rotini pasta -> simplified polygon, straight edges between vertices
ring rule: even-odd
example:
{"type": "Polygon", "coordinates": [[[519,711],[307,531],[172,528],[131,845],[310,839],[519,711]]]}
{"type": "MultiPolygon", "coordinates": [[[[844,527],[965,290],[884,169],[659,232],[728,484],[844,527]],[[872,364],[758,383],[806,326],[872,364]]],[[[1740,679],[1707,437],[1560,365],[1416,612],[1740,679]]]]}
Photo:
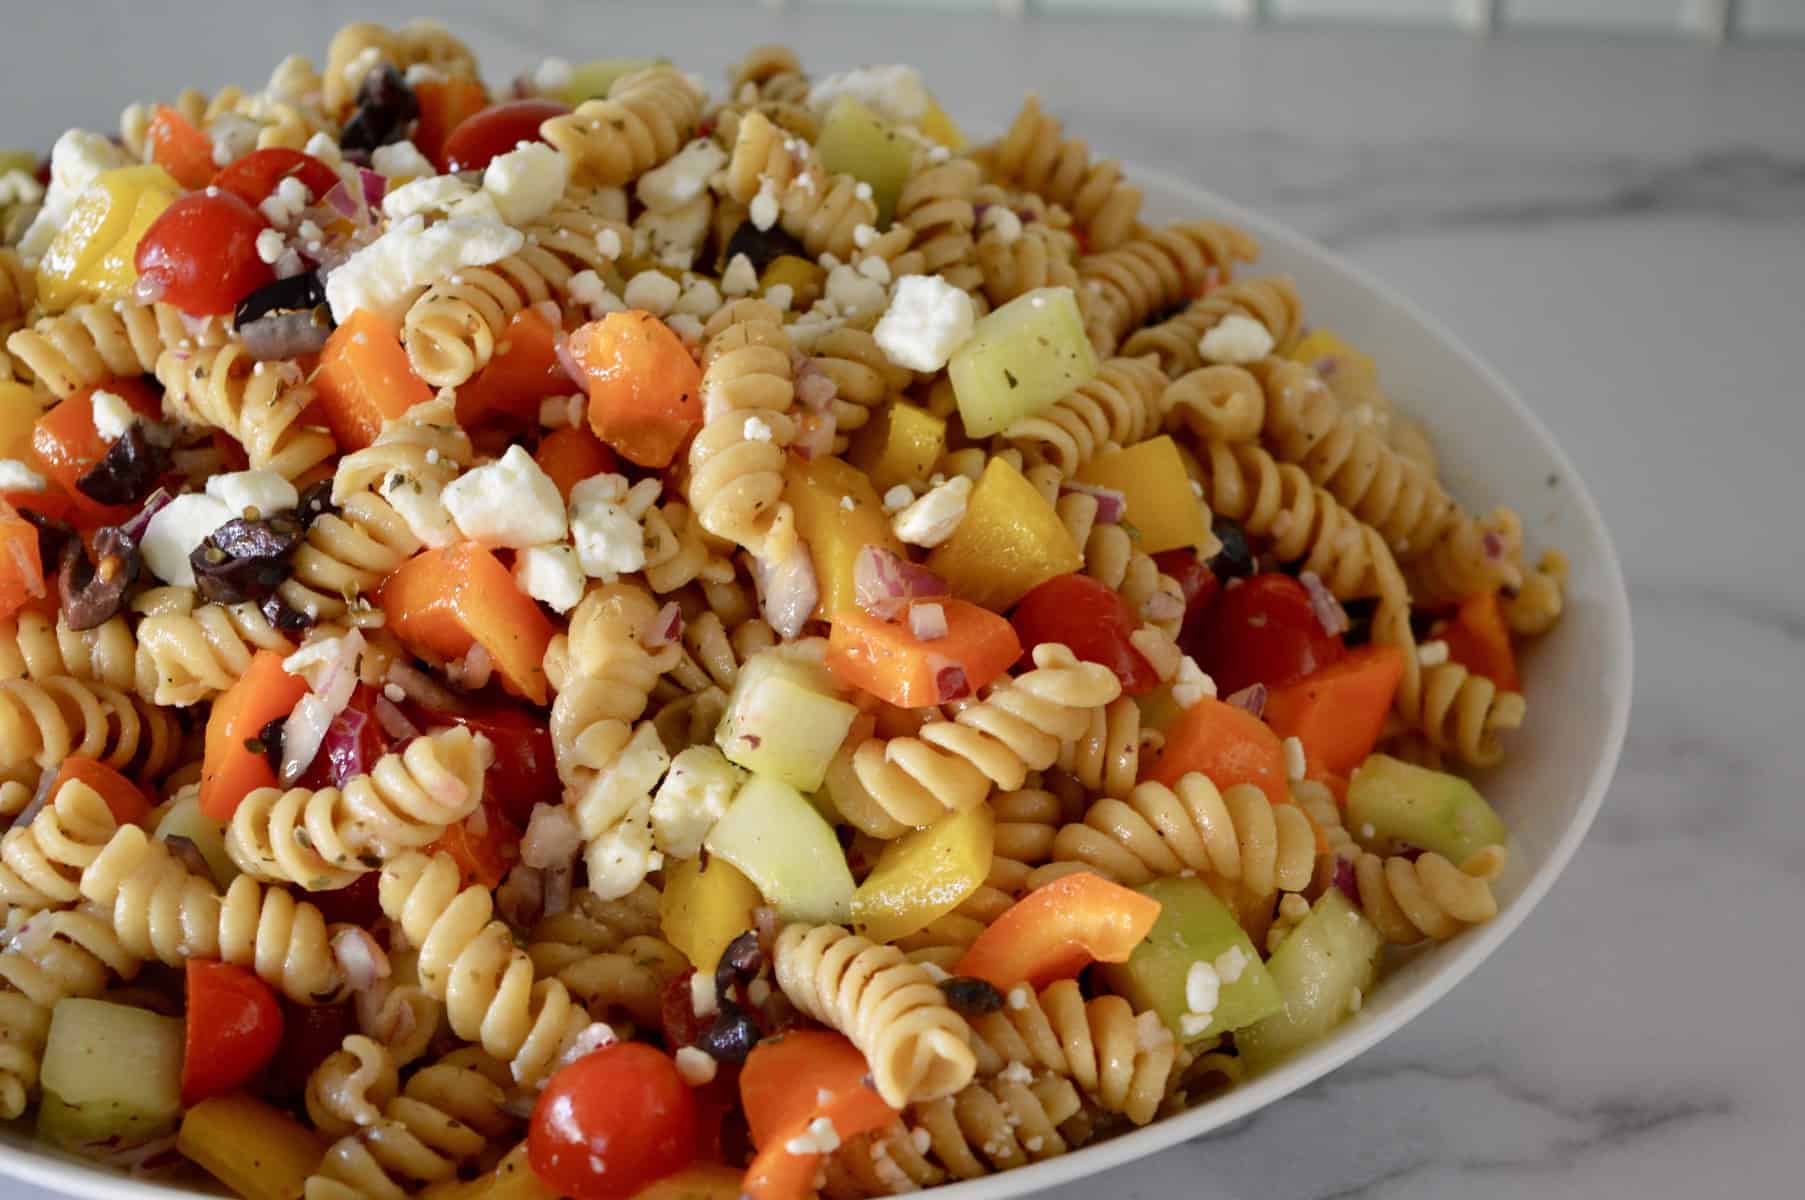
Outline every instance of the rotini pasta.
{"type": "Polygon", "coordinates": [[[613,84],[606,99],[587,101],[568,114],[550,119],[541,127],[541,136],[570,159],[573,181],[602,187],[622,185],[671,158],[693,135],[701,115],[702,99],[680,72],[670,67],[656,66],[625,76],[613,84]]]}
{"type": "Polygon", "coordinates": [[[788,339],[778,310],[761,301],[742,301],[723,307],[705,326],[702,387],[705,423],[690,446],[687,496],[706,531],[760,554],[782,557],[782,547],[766,546],[774,530],[794,526],[787,504],[782,500],[784,449],[794,438],[795,428],[790,412],[795,398],[788,339]]]}
{"type": "Polygon", "coordinates": [[[35,1087],[53,1008],[64,998],[98,996],[115,979],[131,979],[138,970],[139,960],[122,946],[106,915],[85,907],[34,915],[28,924],[13,935],[12,945],[0,955],[0,1116],[10,1120],[22,1116],[35,1087]]]}
{"type": "Polygon", "coordinates": [[[106,684],[85,682],[63,675],[38,680],[0,680],[0,772],[32,764],[49,770],[71,755],[95,758],[115,768],[152,779],[171,766],[180,750],[180,730],[172,715],[106,684]]]}
{"type": "Polygon", "coordinates": [[[1120,352],[1129,355],[1156,354],[1161,369],[1174,380],[1206,365],[1199,347],[1200,340],[1228,316],[1234,313],[1260,322],[1279,348],[1288,345],[1302,328],[1301,303],[1292,280],[1284,275],[1236,280],[1211,289],[1175,316],[1128,334],[1120,352]]]}
{"type": "Polygon", "coordinates": [[[140,672],[139,641],[124,617],[114,617],[93,628],[79,631],[70,628],[66,617],[59,614],[54,621],[42,613],[21,611],[14,619],[0,622],[0,678],[21,678],[42,681],[58,675],[88,680],[121,690],[136,690],[142,695],[150,695],[143,685],[148,681],[140,672]]]}
{"type": "Polygon", "coordinates": [[[1142,190],[1123,181],[1119,166],[1112,160],[1092,161],[1088,147],[1082,140],[1064,138],[1061,123],[1041,110],[1037,96],[1030,94],[1003,139],[992,150],[998,175],[1070,210],[1096,252],[1110,251],[1128,241],[1139,226],[1142,190]]]}
{"type": "Polygon", "coordinates": [[[1165,380],[1149,359],[1116,358],[1105,361],[1096,376],[1035,416],[1015,422],[1001,435],[1031,462],[1044,461],[1057,469],[1062,477],[1073,476],[1081,466],[1111,442],[1126,446],[1142,440],[1159,427],[1165,380]]]}
{"type": "Polygon", "coordinates": [[[187,329],[178,310],[167,304],[144,305],[129,300],[110,303],[77,304],[61,314],[43,317],[29,327],[15,331],[7,339],[7,348],[53,395],[64,399],[77,391],[115,377],[153,373],[165,351],[215,347],[223,341],[223,332],[213,322],[204,326],[198,336],[187,329]]]}
{"type": "Polygon", "coordinates": [[[255,604],[246,602],[235,604],[197,603],[194,591],[183,588],[156,588],[141,594],[134,605],[143,614],[137,628],[136,664],[139,691],[157,704],[184,707],[208,700],[229,688],[244,673],[257,651],[289,652],[294,646],[255,604]]]}
{"type": "Polygon", "coordinates": [[[1502,870],[1507,857],[1503,847],[1492,845],[1458,867],[1440,855],[1428,851],[1414,859],[1363,854],[1353,863],[1362,910],[1390,943],[1411,944],[1424,939],[1445,940],[1466,927],[1495,917],[1498,908],[1490,884],[1502,870]]]}
{"type": "Polygon", "coordinates": [[[156,359],[155,372],[165,391],[165,409],[183,421],[222,430],[243,444],[253,468],[269,468],[293,480],[329,458],[337,447],[325,429],[299,424],[314,395],[298,367],[291,363],[254,362],[239,344],[210,349],[167,349],[156,359]]]}
{"type": "Polygon", "coordinates": [[[1080,302],[1085,312],[1087,333],[1100,356],[1115,353],[1123,338],[1150,316],[1231,277],[1235,263],[1254,261],[1260,249],[1252,236],[1235,227],[1203,219],[1175,225],[1137,237],[1109,251],[1091,254],[1079,261],[1080,302]]]}
{"type": "Polygon", "coordinates": [[[0,839],[0,898],[8,915],[73,905],[80,899],[80,873],[95,860],[115,832],[118,823],[105,800],[93,788],[77,779],[70,779],[59,786],[44,807],[25,827],[13,826],[0,839]]]}
{"type": "Polygon", "coordinates": [[[878,214],[867,187],[861,196],[858,181],[849,175],[828,173],[811,146],[778,127],[756,110],[741,118],[726,170],[726,194],[739,203],[749,205],[763,193],[776,202],[778,225],[799,241],[812,257],[827,253],[845,261],[858,247],[854,236],[860,226],[875,228],[878,214]]]}

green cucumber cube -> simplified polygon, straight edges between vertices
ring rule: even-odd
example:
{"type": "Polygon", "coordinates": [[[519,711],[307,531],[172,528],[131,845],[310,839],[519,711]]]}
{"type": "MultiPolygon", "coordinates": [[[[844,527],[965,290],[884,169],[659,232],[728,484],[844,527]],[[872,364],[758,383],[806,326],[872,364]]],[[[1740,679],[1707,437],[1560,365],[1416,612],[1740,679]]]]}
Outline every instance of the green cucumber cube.
{"type": "Polygon", "coordinates": [[[58,1002],[53,1011],[40,1074],[45,1096],[39,1124],[47,1137],[66,1145],[116,1134],[134,1138],[155,1136],[173,1129],[181,1113],[181,1084],[185,1030],[183,1020],[97,999],[67,998],[58,1002]]]}
{"type": "Polygon", "coordinates": [[[1504,823],[1471,783],[1456,776],[1423,768],[1383,755],[1372,755],[1355,771],[1348,788],[1348,826],[1362,841],[1398,842],[1442,855],[1458,866],[1484,847],[1503,844],[1508,836],[1504,823]]]}
{"type": "Polygon", "coordinates": [[[1331,888],[1319,898],[1306,918],[1285,937],[1266,965],[1283,999],[1283,1009],[1236,1034],[1237,1047],[1249,1066],[1256,1069],[1269,1065],[1298,1047],[1321,1038],[1357,1009],[1356,993],[1363,993],[1373,985],[1383,940],[1379,932],[1337,888],[1331,888]]]}
{"type": "Polygon", "coordinates": [[[773,777],[755,775],[741,789],[704,840],[707,851],[728,861],[755,884],[766,901],[786,920],[819,923],[846,923],[850,918],[855,885],[835,832],[808,799],[790,785],[773,777]]]}
{"type": "Polygon", "coordinates": [[[857,716],[856,707],[833,696],[834,681],[825,668],[775,650],[759,653],[743,664],[716,735],[716,743],[729,760],[754,773],[774,777],[805,793],[820,789],[829,764],[857,716]]]}
{"type": "Polygon", "coordinates": [[[948,369],[966,435],[980,439],[1000,432],[1017,421],[1035,415],[1092,378],[1098,370],[1098,360],[1085,331],[1075,295],[1070,288],[1058,287],[1030,290],[977,321],[972,337],[952,355],[948,369]]]}
{"type": "Polygon", "coordinates": [[[814,148],[828,172],[848,174],[870,186],[877,210],[880,228],[890,222],[897,200],[914,167],[915,144],[858,99],[843,94],[832,103],[822,123],[814,148]]]}
{"type": "Polygon", "coordinates": [[[1126,962],[1098,966],[1110,989],[1127,998],[1137,1011],[1152,1010],[1184,1042],[1241,1029],[1280,1010],[1281,996],[1252,942],[1229,909],[1201,879],[1174,877],[1159,879],[1135,889],[1161,902],[1161,912],[1151,931],[1126,962]],[[1223,956],[1238,961],[1240,972],[1233,982],[1222,982],[1209,1027],[1184,1035],[1182,1017],[1189,1010],[1185,990],[1192,965],[1199,962],[1214,964],[1223,956]]]}

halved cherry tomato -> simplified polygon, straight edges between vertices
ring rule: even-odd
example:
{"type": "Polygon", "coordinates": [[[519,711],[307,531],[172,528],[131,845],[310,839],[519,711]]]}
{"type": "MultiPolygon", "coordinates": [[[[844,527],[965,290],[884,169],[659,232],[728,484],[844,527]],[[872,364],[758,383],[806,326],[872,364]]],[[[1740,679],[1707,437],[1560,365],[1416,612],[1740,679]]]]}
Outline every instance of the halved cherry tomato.
{"type": "Polygon", "coordinates": [[[137,246],[134,262],[142,282],[162,287],[162,299],[193,316],[230,313],[241,298],[275,280],[274,268],[260,257],[255,243],[268,224],[254,208],[237,195],[223,191],[191,193],[174,201],[150,227],[137,246]]]}
{"type": "Polygon", "coordinates": [[[669,1056],[646,1044],[625,1042],[609,1045],[581,1058],[553,1075],[535,1106],[528,1136],[528,1159],[534,1173],[542,1183],[575,1200],[625,1200],[646,1185],[685,1166],[695,1158],[697,1102],[669,1056]]]}
{"type": "Polygon", "coordinates": [[[322,1006],[302,1006],[285,999],[279,1002],[284,1023],[280,1044],[262,1079],[259,1091],[268,1096],[285,1099],[302,1095],[310,1077],[324,1059],[340,1048],[345,1037],[359,1029],[351,1002],[322,1006]]]}
{"type": "Polygon", "coordinates": [[[210,960],[189,959],[186,965],[186,1032],[181,1095],[184,1106],[237,1089],[257,1075],[271,1062],[283,1040],[284,1020],[275,994],[253,973],[245,968],[210,960]]]}
{"type": "Polygon", "coordinates": [[[104,799],[115,820],[120,824],[142,825],[152,806],[141,789],[110,766],[91,757],[72,755],[62,761],[48,794],[52,795],[68,781],[78,781],[90,787],[104,799]]]}
{"type": "Polygon", "coordinates": [[[1183,594],[1186,606],[1184,625],[1188,628],[1200,622],[1206,615],[1220,590],[1220,581],[1212,568],[1193,549],[1182,548],[1153,555],[1154,561],[1159,570],[1177,582],[1183,594]]]}
{"type": "Polygon", "coordinates": [[[569,107],[555,101],[540,99],[525,99],[494,104],[459,123],[445,139],[443,154],[448,172],[483,169],[495,157],[513,150],[521,143],[542,141],[538,128],[547,120],[570,112],[569,107]]]}
{"type": "Polygon", "coordinates": [[[1158,683],[1157,673],[1129,640],[1140,624],[1117,593],[1097,580],[1071,573],[1055,577],[1033,588],[1019,603],[1010,617],[1026,655],[1043,642],[1064,643],[1079,659],[1108,666],[1118,676],[1125,694],[1136,695],[1151,691],[1158,683]]]}
{"type": "Polygon", "coordinates": [[[372,872],[360,876],[352,882],[341,888],[308,893],[307,899],[319,909],[328,924],[351,924],[369,928],[382,919],[379,895],[380,873],[372,872]]]}
{"type": "Polygon", "coordinates": [[[1257,682],[1272,688],[1289,684],[1345,657],[1346,649],[1341,637],[1324,632],[1302,583],[1284,574],[1264,574],[1224,590],[1216,600],[1195,653],[1203,670],[1213,678],[1221,695],[1229,695],[1257,682]]]}
{"type": "Polygon", "coordinates": [[[293,176],[307,187],[316,200],[323,197],[341,181],[329,166],[314,156],[290,148],[271,147],[252,151],[222,169],[213,177],[211,186],[237,196],[254,207],[274,192],[282,179],[293,176]]]}

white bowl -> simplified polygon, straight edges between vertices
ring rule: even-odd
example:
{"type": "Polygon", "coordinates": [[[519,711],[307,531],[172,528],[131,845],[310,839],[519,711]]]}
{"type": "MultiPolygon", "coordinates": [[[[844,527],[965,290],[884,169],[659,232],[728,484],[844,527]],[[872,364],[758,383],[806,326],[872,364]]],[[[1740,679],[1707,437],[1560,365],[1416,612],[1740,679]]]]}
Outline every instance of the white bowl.
{"type": "MultiPolygon", "coordinates": [[[[1632,677],[1630,614],[1622,573],[1597,506],[1546,428],[1501,378],[1426,315],[1319,246],[1256,214],[1161,172],[1135,168],[1130,174],[1147,190],[1147,216],[1156,221],[1212,215],[1256,232],[1264,250],[1255,271],[1294,276],[1310,322],[1334,327],[1379,362],[1388,393],[1428,424],[1451,492],[1473,510],[1509,503],[1523,515],[1532,546],[1558,546],[1573,562],[1566,614],[1555,630],[1526,652],[1524,666],[1529,712],[1524,728],[1510,738],[1506,765],[1486,774],[1481,787],[1511,827],[1513,862],[1497,888],[1501,909],[1496,919],[1415,955],[1384,978],[1354,1019],[1275,1069],[1191,1111],[1051,1161],[943,1188],[933,1194],[946,1200],[995,1200],[1065,1183],[1143,1157],[1238,1120],[1317,1079],[1383,1039],[1445,994],[1492,953],[1539,902],[1573,854],[1605,797],[1627,727],[1632,677]]],[[[0,1173],[91,1200],[192,1195],[187,1189],[128,1180],[35,1143],[23,1132],[0,1132],[0,1173]]]]}

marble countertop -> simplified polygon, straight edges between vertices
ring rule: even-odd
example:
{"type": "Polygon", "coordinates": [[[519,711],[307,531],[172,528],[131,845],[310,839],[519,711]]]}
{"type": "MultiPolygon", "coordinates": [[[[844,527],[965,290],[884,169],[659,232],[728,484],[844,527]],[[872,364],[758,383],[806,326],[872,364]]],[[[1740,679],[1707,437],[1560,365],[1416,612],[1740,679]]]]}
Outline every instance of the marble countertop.
{"type": "MultiPolygon", "coordinates": [[[[492,77],[505,77],[553,47],[569,55],[673,53],[713,79],[751,42],[789,40],[810,64],[925,62],[949,110],[1004,121],[1030,86],[1095,145],[1199,181],[1325,241],[1426,308],[1506,374],[1559,437],[1602,505],[1629,577],[1639,655],[1633,724],[1614,790],[1581,853],[1527,925],[1452,994],[1373,1052],[1238,1126],[1053,1196],[1144,1198],[1694,1197],[1733,1186],[1756,1195],[1796,1195],[1805,1158],[1805,1038],[1797,1012],[1805,971],[1784,918],[1805,913],[1805,744],[1787,682],[1805,667],[1805,543],[1797,513],[1805,402],[1793,358],[1805,329],[1805,49],[1567,38],[1483,40],[1392,31],[1230,31],[1152,18],[1000,20],[989,16],[811,8],[599,6],[549,0],[435,6],[479,50],[492,77]]],[[[123,103],[193,85],[251,81],[292,48],[318,55],[336,24],[420,7],[366,2],[209,10],[199,37],[137,3],[25,5],[7,15],[6,78],[15,102],[0,111],[0,144],[46,143],[66,124],[108,127],[123,103]]],[[[0,1195],[43,1195],[4,1183],[0,1195]]]]}

